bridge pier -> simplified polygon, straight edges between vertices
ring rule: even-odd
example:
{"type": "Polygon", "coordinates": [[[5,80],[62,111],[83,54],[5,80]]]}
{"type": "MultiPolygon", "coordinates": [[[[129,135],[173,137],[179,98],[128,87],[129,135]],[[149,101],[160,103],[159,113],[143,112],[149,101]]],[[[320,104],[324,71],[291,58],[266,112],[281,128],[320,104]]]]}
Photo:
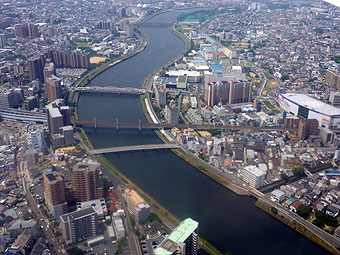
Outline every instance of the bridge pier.
{"type": "Polygon", "coordinates": [[[95,132],[97,128],[97,122],[95,116],[94,118],[94,128],[95,132]]]}
{"type": "Polygon", "coordinates": [[[118,133],[119,129],[119,122],[117,117],[116,119],[116,130],[118,133]]]}
{"type": "Polygon", "coordinates": [[[142,130],[142,124],[140,120],[138,120],[139,121],[138,130],[140,134],[142,130]]]}

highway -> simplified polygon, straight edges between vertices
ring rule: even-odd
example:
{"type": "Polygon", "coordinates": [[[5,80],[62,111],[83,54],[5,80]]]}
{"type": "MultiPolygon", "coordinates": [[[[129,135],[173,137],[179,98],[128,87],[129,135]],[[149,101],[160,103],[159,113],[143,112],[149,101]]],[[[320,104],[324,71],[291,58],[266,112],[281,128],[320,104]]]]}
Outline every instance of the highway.
{"type": "Polygon", "coordinates": [[[82,127],[86,126],[90,127],[94,127],[96,128],[101,126],[108,127],[112,127],[116,129],[122,128],[151,129],[171,129],[176,127],[180,129],[185,129],[189,128],[197,130],[233,130],[237,131],[242,130],[249,130],[253,132],[268,131],[296,131],[296,128],[289,128],[281,126],[267,127],[262,127],[240,126],[225,126],[203,125],[181,124],[159,123],[146,123],[118,122],[98,121],[76,120],[72,120],[73,125],[77,127],[82,127]]]}
{"type": "Polygon", "coordinates": [[[180,148],[180,146],[176,144],[146,144],[144,145],[138,145],[126,146],[112,147],[100,149],[97,149],[90,151],[90,154],[94,155],[106,153],[114,153],[123,152],[142,151],[148,150],[167,149],[173,149],[180,148]]]}
{"type": "Polygon", "coordinates": [[[56,255],[68,255],[65,251],[60,245],[56,239],[51,229],[47,224],[47,222],[44,216],[38,207],[37,204],[29,190],[27,182],[24,177],[23,161],[18,162],[20,166],[18,169],[18,175],[22,182],[23,189],[26,195],[28,201],[31,207],[33,213],[36,215],[38,223],[37,224],[42,226],[45,236],[49,243],[49,244],[53,244],[55,251],[56,255]]]}

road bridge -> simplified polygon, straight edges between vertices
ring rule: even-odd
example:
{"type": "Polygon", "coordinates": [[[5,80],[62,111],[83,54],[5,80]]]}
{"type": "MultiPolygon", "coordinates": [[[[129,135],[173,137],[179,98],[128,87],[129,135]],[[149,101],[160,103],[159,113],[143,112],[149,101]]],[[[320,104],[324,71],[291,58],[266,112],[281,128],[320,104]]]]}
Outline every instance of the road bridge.
{"type": "Polygon", "coordinates": [[[106,153],[116,153],[123,152],[142,151],[151,150],[170,149],[175,149],[180,148],[180,146],[176,144],[146,144],[144,145],[136,145],[128,146],[112,147],[100,149],[97,149],[90,151],[90,154],[94,155],[106,153]]]}
{"type": "Polygon", "coordinates": [[[288,128],[280,126],[270,127],[262,127],[240,126],[223,126],[205,125],[183,124],[158,123],[140,123],[142,122],[135,123],[119,122],[117,119],[116,122],[97,121],[77,120],[72,120],[73,125],[76,127],[92,127],[96,128],[101,126],[106,127],[112,127],[118,130],[121,128],[134,128],[139,129],[140,132],[143,129],[171,129],[176,127],[180,129],[184,129],[189,128],[197,130],[233,130],[237,131],[242,130],[249,130],[253,132],[268,131],[297,131],[293,128],[288,128]]]}
{"type": "Polygon", "coordinates": [[[173,24],[169,23],[154,23],[148,22],[150,23],[145,22],[147,23],[143,23],[139,26],[142,27],[167,27],[173,24]]]}
{"type": "Polygon", "coordinates": [[[138,95],[150,93],[152,92],[151,90],[134,88],[128,87],[124,88],[114,87],[78,87],[74,89],[75,92],[86,93],[102,93],[121,94],[131,94],[138,95]]]}

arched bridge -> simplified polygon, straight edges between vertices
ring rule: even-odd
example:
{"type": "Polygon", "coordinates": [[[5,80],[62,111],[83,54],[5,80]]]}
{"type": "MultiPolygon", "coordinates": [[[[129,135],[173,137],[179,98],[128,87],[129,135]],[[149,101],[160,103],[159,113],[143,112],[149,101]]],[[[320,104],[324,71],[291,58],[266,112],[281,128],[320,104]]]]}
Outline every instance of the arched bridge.
{"type": "Polygon", "coordinates": [[[114,87],[78,87],[74,89],[75,92],[86,93],[103,93],[122,94],[132,94],[139,95],[149,93],[151,93],[151,90],[141,89],[129,87],[124,88],[114,87]]]}
{"type": "Polygon", "coordinates": [[[111,147],[109,148],[97,149],[90,151],[90,154],[94,155],[106,153],[114,153],[125,152],[140,151],[151,150],[170,149],[175,149],[180,148],[180,146],[176,144],[147,144],[145,145],[135,145],[129,146],[111,147]]]}

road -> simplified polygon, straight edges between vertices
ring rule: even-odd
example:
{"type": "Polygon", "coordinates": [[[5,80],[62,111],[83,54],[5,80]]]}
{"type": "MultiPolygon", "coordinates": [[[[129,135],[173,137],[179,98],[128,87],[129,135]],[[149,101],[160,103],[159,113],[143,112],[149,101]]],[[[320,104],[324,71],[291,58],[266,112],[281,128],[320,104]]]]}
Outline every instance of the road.
{"type": "Polygon", "coordinates": [[[276,203],[265,197],[260,197],[256,194],[251,194],[258,198],[259,201],[264,203],[270,206],[277,208],[277,209],[281,215],[283,215],[286,219],[290,220],[294,220],[296,221],[316,235],[335,249],[337,249],[334,247],[340,247],[340,240],[321,229],[292,212],[282,207],[282,205],[276,203]]]}
{"type": "Polygon", "coordinates": [[[38,224],[40,224],[43,228],[43,229],[45,236],[50,244],[53,244],[56,254],[61,255],[68,255],[58,242],[53,233],[51,229],[47,224],[47,222],[44,216],[38,207],[37,204],[29,190],[27,182],[24,177],[24,162],[20,160],[18,170],[18,175],[22,182],[22,185],[28,201],[31,207],[32,211],[37,217],[38,224]]]}
{"type": "Polygon", "coordinates": [[[149,144],[141,145],[123,146],[111,147],[100,149],[91,150],[89,153],[93,155],[107,153],[129,152],[136,151],[154,150],[169,149],[175,149],[180,147],[179,145],[175,144],[166,144],[160,143],[162,144],[149,144]]]}

